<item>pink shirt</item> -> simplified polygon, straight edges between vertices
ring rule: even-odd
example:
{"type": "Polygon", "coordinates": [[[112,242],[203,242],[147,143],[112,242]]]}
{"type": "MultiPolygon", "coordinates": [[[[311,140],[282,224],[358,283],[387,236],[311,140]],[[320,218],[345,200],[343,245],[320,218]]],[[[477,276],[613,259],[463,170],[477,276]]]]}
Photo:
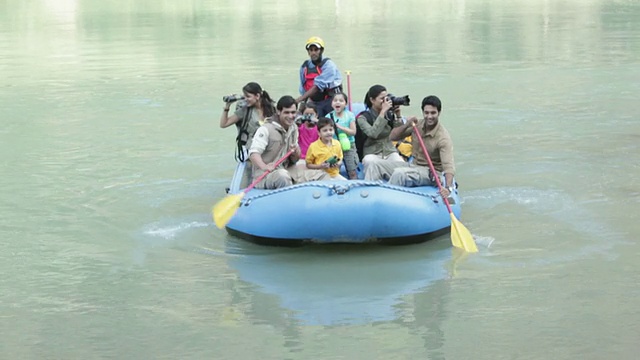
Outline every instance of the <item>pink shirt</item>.
{"type": "Polygon", "coordinates": [[[309,129],[304,123],[298,126],[299,134],[299,138],[298,142],[301,150],[301,159],[304,159],[307,151],[310,144],[317,140],[318,140],[319,136],[317,128],[315,125],[309,129]]]}

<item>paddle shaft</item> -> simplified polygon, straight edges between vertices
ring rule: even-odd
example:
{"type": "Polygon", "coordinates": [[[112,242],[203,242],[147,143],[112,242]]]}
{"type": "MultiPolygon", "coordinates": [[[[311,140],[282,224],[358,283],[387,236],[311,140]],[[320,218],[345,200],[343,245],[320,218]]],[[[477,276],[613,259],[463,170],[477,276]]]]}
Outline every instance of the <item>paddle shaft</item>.
{"type": "MultiPolygon", "coordinates": [[[[443,196],[443,199],[451,218],[451,236],[452,246],[463,249],[468,252],[477,252],[478,250],[472,235],[464,225],[458,221],[453,212],[447,198],[443,196]]],[[[418,138],[423,152],[428,162],[431,171],[434,175],[435,180],[439,190],[441,193],[443,188],[438,175],[416,124],[413,122],[414,133],[418,138]]]]}
{"type": "Polygon", "coordinates": [[[350,71],[346,71],[347,81],[347,91],[348,103],[348,107],[349,111],[352,111],[351,94],[351,73],[350,71]]]}
{"type": "MultiPolygon", "coordinates": [[[[268,175],[271,171],[272,170],[267,170],[262,174],[247,187],[244,191],[244,193],[246,193],[252,189],[254,187],[268,175]]],[[[277,160],[275,164],[274,165],[274,169],[276,168],[292,154],[294,150],[292,149],[287,152],[284,156],[277,160]]]]}
{"type": "MultiPolygon", "coordinates": [[[[421,135],[415,123],[413,123],[413,126],[415,134],[418,138],[423,152],[425,155],[429,165],[430,169],[433,174],[439,190],[441,191],[443,188],[438,175],[427,150],[421,135]]],[[[442,197],[449,212],[452,213],[452,209],[446,197],[442,197]]]]}

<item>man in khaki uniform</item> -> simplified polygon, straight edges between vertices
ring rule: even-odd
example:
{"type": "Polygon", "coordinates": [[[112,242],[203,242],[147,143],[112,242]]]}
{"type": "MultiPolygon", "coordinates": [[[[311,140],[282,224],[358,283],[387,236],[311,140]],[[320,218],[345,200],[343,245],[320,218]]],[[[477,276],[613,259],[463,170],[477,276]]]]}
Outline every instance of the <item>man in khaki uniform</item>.
{"type": "Polygon", "coordinates": [[[294,98],[290,96],[282,96],[276,104],[276,116],[267,119],[263,125],[257,130],[254,136],[248,153],[252,166],[252,172],[254,181],[266,171],[270,171],[268,175],[254,187],[261,189],[276,189],[307,181],[320,180],[326,177],[323,171],[311,170],[305,171],[296,166],[296,162],[300,159],[301,152],[298,143],[298,130],[295,120],[297,109],[297,105],[294,98]],[[276,168],[274,164],[290,150],[294,150],[292,154],[276,168]]]}
{"type": "MultiPolygon", "coordinates": [[[[414,122],[422,138],[435,168],[438,172],[444,174],[445,180],[440,194],[444,197],[448,197],[453,191],[453,187],[455,171],[452,140],[448,132],[439,121],[442,106],[439,98],[433,95],[423,98],[422,107],[424,118],[419,121],[415,116],[408,118],[405,124],[392,130],[390,140],[400,140],[412,134],[414,122]]],[[[411,166],[397,167],[393,170],[388,184],[410,187],[433,185],[435,181],[429,167],[428,161],[423,151],[418,138],[414,135],[412,139],[412,154],[414,161],[411,166]]]]}

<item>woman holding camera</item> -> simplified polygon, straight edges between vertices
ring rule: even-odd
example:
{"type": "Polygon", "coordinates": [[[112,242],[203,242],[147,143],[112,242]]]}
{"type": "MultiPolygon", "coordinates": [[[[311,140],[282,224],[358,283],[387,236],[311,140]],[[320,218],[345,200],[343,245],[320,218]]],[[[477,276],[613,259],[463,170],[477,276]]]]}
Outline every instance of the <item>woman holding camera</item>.
{"type": "Polygon", "coordinates": [[[252,138],[258,128],[263,124],[265,119],[276,114],[274,103],[267,92],[256,82],[250,82],[242,88],[244,99],[233,95],[224,97],[225,105],[220,120],[220,128],[226,128],[235,124],[238,130],[236,141],[237,146],[236,159],[240,161],[245,161],[245,148],[249,147],[252,138]],[[230,105],[237,100],[244,100],[244,104],[238,107],[233,115],[229,116],[230,105]]]}
{"type": "Polygon", "coordinates": [[[389,97],[386,88],[381,85],[375,85],[370,88],[365,97],[364,102],[368,109],[358,115],[356,120],[358,141],[356,141],[356,146],[362,163],[364,168],[364,176],[365,180],[383,180],[383,174],[388,174],[396,167],[405,163],[403,159],[398,153],[389,136],[394,127],[402,125],[401,121],[396,121],[396,113],[392,101],[389,97]]]}

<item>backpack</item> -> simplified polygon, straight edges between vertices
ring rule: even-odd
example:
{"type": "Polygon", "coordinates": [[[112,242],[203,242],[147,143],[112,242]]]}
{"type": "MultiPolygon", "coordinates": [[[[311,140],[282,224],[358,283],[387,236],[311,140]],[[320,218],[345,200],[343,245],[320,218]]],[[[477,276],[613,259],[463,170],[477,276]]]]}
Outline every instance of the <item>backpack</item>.
{"type": "Polygon", "coordinates": [[[372,125],[376,120],[371,112],[367,109],[359,113],[356,117],[356,127],[355,144],[360,163],[364,156],[363,151],[365,142],[367,138],[366,134],[362,130],[359,125],[357,120],[361,115],[364,116],[369,124],[372,125]]]}

